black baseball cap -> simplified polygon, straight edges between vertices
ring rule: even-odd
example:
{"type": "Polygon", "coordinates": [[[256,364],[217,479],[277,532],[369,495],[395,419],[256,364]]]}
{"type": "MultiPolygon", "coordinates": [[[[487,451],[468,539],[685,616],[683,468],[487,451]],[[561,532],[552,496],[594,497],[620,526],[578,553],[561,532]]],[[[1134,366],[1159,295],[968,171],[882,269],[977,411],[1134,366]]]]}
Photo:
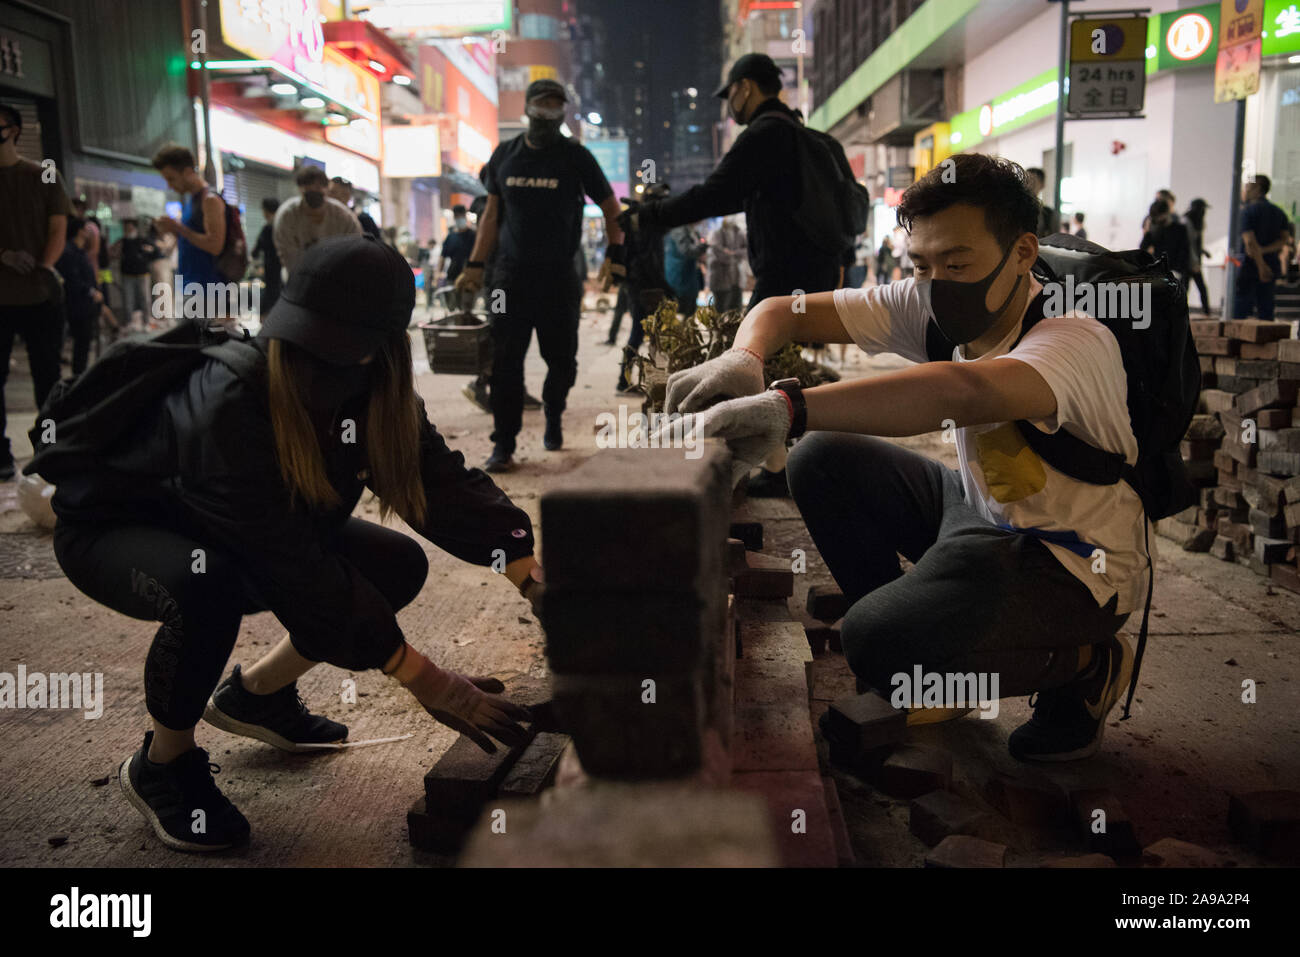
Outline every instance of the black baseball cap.
{"type": "Polygon", "coordinates": [[[526,102],[530,102],[535,98],[545,96],[558,96],[565,102],[569,101],[563,85],[554,79],[545,78],[536,80],[529,84],[526,91],[526,102]]]}
{"type": "Polygon", "coordinates": [[[325,362],[337,365],[354,365],[377,350],[392,333],[407,329],[415,302],[415,286],[411,267],[398,251],[369,234],[326,238],[309,247],[293,270],[277,302],[263,321],[259,336],[290,341],[325,362]]]}
{"type": "Polygon", "coordinates": [[[714,97],[725,98],[728,90],[738,79],[751,79],[757,81],[779,81],[782,71],[768,55],[760,53],[749,53],[738,58],[732,66],[724,83],[715,91],[714,97]]]}

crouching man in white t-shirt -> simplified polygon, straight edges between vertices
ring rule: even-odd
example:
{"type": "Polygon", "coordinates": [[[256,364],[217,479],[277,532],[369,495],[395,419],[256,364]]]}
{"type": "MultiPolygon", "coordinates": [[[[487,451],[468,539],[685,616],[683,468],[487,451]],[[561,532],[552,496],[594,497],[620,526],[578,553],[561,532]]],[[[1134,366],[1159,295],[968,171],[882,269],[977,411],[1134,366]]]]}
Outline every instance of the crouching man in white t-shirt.
{"type": "MultiPolygon", "coordinates": [[[[709,408],[697,421],[703,434],[724,437],[735,456],[738,477],[790,437],[809,432],[793,447],[788,468],[789,487],[821,555],[852,606],[841,627],[844,652],[859,681],[907,705],[933,707],[935,699],[895,695],[906,680],[969,689],[955,676],[971,677],[995,698],[1037,694],[1033,718],[1010,735],[1010,753],[1020,760],[1064,761],[1088,756],[1098,750],[1106,718],[1132,673],[1133,654],[1119,628],[1144,597],[1147,562],[1141,501],[1129,484],[1088,485],[1052,468],[1028,446],[1015,421],[1024,420],[1048,434],[1061,428],[1134,464],[1138,451],[1126,404],[1126,378],[1117,341],[1101,322],[1080,314],[1041,319],[1020,339],[1023,318],[1043,286],[1030,272],[1037,257],[1038,201],[1026,187],[1021,167],[984,155],[958,155],[909,188],[898,209],[898,221],[908,230],[915,277],[888,285],[815,294],[798,304],[790,297],[767,299],[747,315],[730,352],[669,379],[666,411],[697,412],[718,396],[743,396],[709,408]],[[792,341],[853,342],[870,353],[891,352],[924,364],[872,378],[824,385],[801,392],[790,379],[763,393],[762,360],[792,341]],[[875,436],[910,436],[937,431],[956,441],[957,471],[875,436]],[[927,361],[926,332],[932,320],[953,349],[950,361],[927,361]],[[904,575],[899,552],[916,566],[904,575]]],[[[964,713],[914,710],[912,722],[964,713]]],[[[943,699],[943,707],[973,707],[977,701],[943,699]]]]}

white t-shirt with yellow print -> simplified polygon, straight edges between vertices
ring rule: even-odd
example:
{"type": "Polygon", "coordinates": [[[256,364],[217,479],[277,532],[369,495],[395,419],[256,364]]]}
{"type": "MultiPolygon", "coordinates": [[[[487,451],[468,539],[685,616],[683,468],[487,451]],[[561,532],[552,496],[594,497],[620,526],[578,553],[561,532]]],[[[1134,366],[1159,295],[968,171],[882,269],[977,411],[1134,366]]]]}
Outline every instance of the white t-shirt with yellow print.
{"type": "MultiPolygon", "coordinates": [[[[1105,487],[1078,481],[1046,464],[1027,444],[1014,421],[956,429],[957,453],[966,499],[991,523],[1039,536],[1059,561],[1091,591],[1100,606],[1116,594],[1118,615],[1137,610],[1145,597],[1147,566],[1143,511],[1138,495],[1126,481],[1105,487]]],[[[1031,423],[1047,434],[1061,428],[1099,449],[1122,454],[1130,465],[1137,461],[1138,445],[1131,427],[1126,398],[1127,382],[1118,343],[1112,333],[1099,321],[1078,312],[1040,320],[1010,352],[1020,330],[1019,321],[1000,344],[976,359],[964,359],[961,346],[954,350],[953,361],[992,362],[1011,357],[1034,367],[1052,389],[1057,402],[1057,415],[1031,423]]],[[[925,343],[928,318],[912,278],[881,286],[836,290],[833,300],[840,318],[856,344],[870,354],[889,352],[917,362],[927,362],[925,343]]],[[[1043,286],[1031,278],[1030,301],[1043,286]]],[[[1155,535],[1149,541],[1154,560],[1155,535]]]]}

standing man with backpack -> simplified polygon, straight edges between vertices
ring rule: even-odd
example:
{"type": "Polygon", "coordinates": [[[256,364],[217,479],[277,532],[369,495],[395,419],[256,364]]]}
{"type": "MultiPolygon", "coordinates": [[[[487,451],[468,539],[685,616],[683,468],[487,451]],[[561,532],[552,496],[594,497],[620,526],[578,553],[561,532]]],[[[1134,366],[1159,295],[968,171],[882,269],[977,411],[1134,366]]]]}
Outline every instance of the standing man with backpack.
{"type": "MultiPolygon", "coordinates": [[[[867,228],[865,219],[849,228],[839,221],[849,198],[861,194],[841,146],[833,138],[807,128],[781,100],[781,70],[768,55],[753,53],[738,58],[715,96],[726,99],[729,114],[740,125],[747,126],[707,180],[672,198],[645,203],[625,215],[632,229],[671,227],[719,216],[745,212],[750,266],[756,281],[749,308],[769,298],[828,292],[840,286],[842,267],[850,260],[854,238],[867,228]]],[[[783,453],[776,453],[750,485],[749,494],[787,496],[783,453]]],[[[811,335],[795,335],[797,341],[820,341],[811,335]]]]}
{"type": "MultiPolygon", "coordinates": [[[[182,215],[180,222],[168,216],[157,217],[155,223],[160,232],[176,235],[178,248],[178,263],[174,281],[182,294],[188,296],[187,288],[193,283],[198,283],[203,292],[203,319],[210,323],[227,321],[231,316],[232,308],[218,309],[225,315],[207,316],[208,291],[215,285],[224,290],[228,281],[218,267],[217,260],[227,245],[227,212],[225,200],[199,175],[192,150],[178,144],[167,144],[152,157],[152,165],[161,173],[169,188],[180,194],[183,200],[182,215]]],[[[181,320],[187,313],[183,311],[175,318],[181,320]]]]}
{"type": "Polygon", "coordinates": [[[832,139],[805,128],[781,99],[781,70],[766,54],[746,54],[737,60],[715,96],[726,100],[731,118],[746,128],[706,181],[672,198],[645,202],[624,216],[631,227],[664,229],[743,211],[746,215],[749,261],[756,280],[749,308],[769,297],[834,290],[838,284],[844,249],[852,246],[852,236],[846,236],[841,244],[828,240],[835,231],[828,221],[815,237],[798,220],[799,207],[812,199],[800,195],[807,180],[799,167],[801,135],[826,146],[843,177],[854,179],[841,147],[832,139]]]}
{"type": "Polygon", "coordinates": [[[697,412],[718,396],[742,396],[703,411],[696,431],[727,440],[742,472],[789,438],[813,431],[790,453],[790,488],[817,547],[851,605],[841,632],[846,658],[861,682],[889,694],[897,674],[996,674],[998,697],[1037,695],[1034,715],[1009,737],[1010,753],[1019,760],[1066,761],[1088,756],[1098,749],[1107,716],[1134,671],[1134,654],[1119,626],[1150,597],[1152,552],[1148,523],[1186,504],[1166,491],[1185,479],[1176,449],[1194,410],[1199,382],[1182,293],[1166,272],[1138,273],[1164,305],[1133,332],[1123,320],[1107,324],[1078,312],[1043,319],[1052,295],[1031,272],[1039,257],[1038,206],[1020,166],[980,154],[958,154],[953,178],[936,168],[907,190],[897,211],[900,224],[910,231],[915,276],[887,285],[808,296],[805,315],[794,315],[789,298],[771,299],[748,313],[731,352],[669,378],[666,412],[697,412]],[[870,354],[891,352],[924,364],[891,373],[803,390],[790,378],[763,392],[763,360],[803,335],[827,342],[854,342],[870,354]],[[875,436],[907,436],[944,431],[957,446],[958,470],[875,436]],[[1146,384],[1168,380],[1177,371],[1178,394],[1160,393],[1161,409],[1128,402],[1128,378],[1139,373],[1146,384]],[[1083,481],[1060,453],[1068,445],[1078,460],[1102,458],[1116,466],[1112,476],[1083,481]],[[1173,359],[1147,367],[1167,343],[1173,359]],[[915,565],[906,575],[899,566],[899,552],[915,565]]]}

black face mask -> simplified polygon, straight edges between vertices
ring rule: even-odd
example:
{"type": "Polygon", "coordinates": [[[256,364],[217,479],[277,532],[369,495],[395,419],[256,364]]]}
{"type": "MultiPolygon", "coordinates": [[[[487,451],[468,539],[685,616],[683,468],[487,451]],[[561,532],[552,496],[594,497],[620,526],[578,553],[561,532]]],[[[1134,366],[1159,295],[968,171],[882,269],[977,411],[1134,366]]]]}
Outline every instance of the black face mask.
{"type": "Polygon", "coordinates": [[[306,205],[314,209],[322,207],[325,203],[326,198],[324,194],[316,191],[309,191],[304,194],[304,201],[306,205]]]}
{"type": "Polygon", "coordinates": [[[309,409],[316,412],[332,412],[346,401],[365,394],[370,388],[372,381],[372,363],[362,365],[334,366],[317,360],[308,364],[309,373],[306,377],[304,401],[309,409]]]}
{"type": "MultiPolygon", "coordinates": [[[[740,125],[746,125],[747,121],[742,115],[740,111],[736,109],[733,103],[733,97],[729,96],[727,102],[728,113],[735,122],[740,125]]],[[[742,107],[743,109],[744,99],[742,99],[742,107]]]]}
{"type": "Polygon", "coordinates": [[[551,120],[529,116],[528,139],[534,146],[545,147],[553,144],[561,138],[560,128],[562,120],[551,120]]]}
{"type": "Polygon", "coordinates": [[[994,311],[989,311],[985,304],[988,291],[999,276],[1014,248],[1014,244],[1006,252],[997,266],[981,280],[965,282],[935,279],[917,281],[916,286],[923,305],[946,337],[955,344],[964,344],[974,341],[989,331],[1002,317],[1018,293],[1023,276],[1017,278],[1016,284],[1001,305],[994,311]]]}

